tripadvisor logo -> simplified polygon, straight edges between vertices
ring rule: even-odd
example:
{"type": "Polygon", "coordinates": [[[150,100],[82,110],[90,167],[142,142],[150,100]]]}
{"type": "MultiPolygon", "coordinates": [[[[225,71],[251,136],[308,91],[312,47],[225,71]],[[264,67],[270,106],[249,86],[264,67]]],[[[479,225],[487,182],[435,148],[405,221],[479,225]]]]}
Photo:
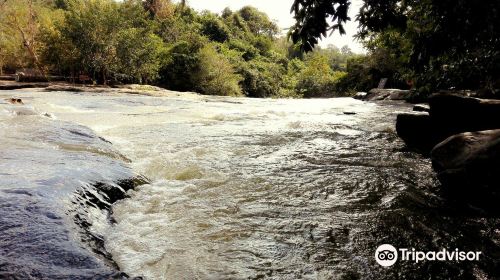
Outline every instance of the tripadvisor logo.
{"type": "Polygon", "coordinates": [[[375,254],[375,258],[378,264],[382,266],[387,267],[391,266],[396,263],[396,262],[398,258],[398,253],[396,249],[396,248],[391,245],[387,244],[382,244],[384,245],[379,246],[376,251],[375,254]]]}
{"type": "Polygon", "coordinates": [[[413,248],[411,249],[401,248],[397,249],[393,246],[389,244],[383,244],[376,249],[375,255],[375,259],[378,264],[382,266],[387,267],[394,265],[398,259],[402,261],[412,261],[416,263],[424,261],[478,261],[481,254],[481,252],[473,252],[471,251],[467,252],[456,249],[451,251],[444,249],[437,251],[431,251],[425,252],[421,251],[417,251],[413,248]]]}

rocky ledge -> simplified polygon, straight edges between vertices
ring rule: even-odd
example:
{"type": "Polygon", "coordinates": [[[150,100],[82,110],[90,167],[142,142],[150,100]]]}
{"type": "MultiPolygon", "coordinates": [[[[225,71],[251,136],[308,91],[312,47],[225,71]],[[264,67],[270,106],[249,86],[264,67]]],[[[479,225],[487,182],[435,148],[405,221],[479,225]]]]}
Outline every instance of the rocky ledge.
{"type": "Polygon", "coordinates": [[[462,198],[466,198],[468,202],[484,202],[491,199],[496,200],[500,198],[498,186],[500,179],[500,100],[481,99],[450,94],[435,94],[429,98],[429,109],[409,114],[400,114],[397,118],[396,129],[398,134],[404,141],[408,147],[431,157],[435,169],[444,189],[462,198]]]}
{"type": "Polygon", "coordinates": [[[355,97],[358,99],[369,101],[392,100],[407,100],[411,98],[412,96],[412,91],[410,90],[394,89],[385,89],[373,88],[375,89],[371,89],[368,93],[358,93],[355,97]]]}
{"type": "Polygon", "coordinates": [[[448,94],[435,94],[429,98],[429,112],[422,112],[407,114],[400,114],[397,118],[396,129],[399,136],[404,140],[408,147],[419,151],[425,154],[429,154],[432,149],[440,142],[453,135],[465,132],[470,132],[494,129],[500,129],[500,100],[491,100],[474,98],[448,94]]]}

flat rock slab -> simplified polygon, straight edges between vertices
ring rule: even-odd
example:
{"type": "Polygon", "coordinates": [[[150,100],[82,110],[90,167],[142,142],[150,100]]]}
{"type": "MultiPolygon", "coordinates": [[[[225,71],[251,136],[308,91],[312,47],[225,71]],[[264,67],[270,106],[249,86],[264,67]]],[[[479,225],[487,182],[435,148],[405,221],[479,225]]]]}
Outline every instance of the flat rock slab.
{"type": "Polygon", "coordinates": [[[43,83],[45,82],[37,83],[27,83],[7,82],[3,82],[1,83],[0,84],[0,90],[13,90],[27,88],[44,88],[49,86],[49,83],[43,83]]]}
{"type": "Polygon", "coordinates": [[[409,90],[393,89],[382,89],[374,88],[373,90],[372,88],[364,98],[364,100],[370,101],[385,100],[406,100],[411,97],[412,93],[413,92],[409,90]]]}

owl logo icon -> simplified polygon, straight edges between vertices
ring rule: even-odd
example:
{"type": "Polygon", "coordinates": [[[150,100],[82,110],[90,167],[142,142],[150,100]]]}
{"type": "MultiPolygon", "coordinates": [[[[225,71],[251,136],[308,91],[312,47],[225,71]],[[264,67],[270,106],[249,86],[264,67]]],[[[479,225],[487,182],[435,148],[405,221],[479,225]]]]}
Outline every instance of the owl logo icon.
{"type": "Polygon", "coordinates": [[[375,259],[379,265],[386,267],[387,267],[391,266],[395,264],[398,258],[398,254],[396,248],[389,244],[384,244],[380,246],[376,249],[375,255],[375,259]]]}

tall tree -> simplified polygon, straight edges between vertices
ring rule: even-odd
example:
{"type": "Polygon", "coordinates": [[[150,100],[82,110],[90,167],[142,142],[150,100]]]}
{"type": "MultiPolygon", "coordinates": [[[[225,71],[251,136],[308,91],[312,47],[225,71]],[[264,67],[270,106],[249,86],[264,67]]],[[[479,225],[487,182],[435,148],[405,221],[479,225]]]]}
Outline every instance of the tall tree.
{"type": "MultiPolygon", "coordinates": [[[[5,0],[0,3],[1,5],[2,12],[0,16],[0,24],[5,33],[14,40],[18,38],[28,54],[32,65],[42,73],[45,73],[44,68],[40,61],[39,52],[41,42],[39,41],[40,25],[46,15],[44,13],[47,9],[43,6],[47,4],[40,1],[29,0],[9,1],[5,0]]],[[[7,38],[3,38],[3,40],[7,40],[7,38]]]]}
{"type": "Polygon", "coordinates": [[[102,82],[106,83],[110,71],[117,62],[114,49],[117,34],[121,27],[122,20],[118,12],[118,3],[111,0],[72,0],[68,2],[68,11],[66,15],[66,23],[63,32],[78,50],[80,54],[82,65],[86,68],[86,72],[91,73],[95,78],[97,74],[102,82]]]}

